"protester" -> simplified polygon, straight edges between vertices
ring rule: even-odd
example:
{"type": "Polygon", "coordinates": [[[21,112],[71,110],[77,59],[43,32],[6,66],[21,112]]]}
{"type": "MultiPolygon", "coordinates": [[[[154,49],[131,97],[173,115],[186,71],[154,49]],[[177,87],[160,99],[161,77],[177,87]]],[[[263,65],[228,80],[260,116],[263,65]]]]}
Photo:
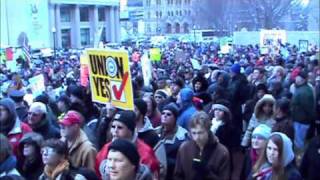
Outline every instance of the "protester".
{"type": "Polygon", "coordinates": [[[182,127],[186,129],[188,129],[188,125],[192,115],[196,112],[196,108],[194,106],[192,102],[194,95],[193,91],[189,88],[182,88],[178,96],[177,103],[179,105],[180,111],[180,115],[178,116],[177,123],[182,127]]]}
{"type": "Polygon", "coordinates": [[[252,134],[251,139],[251,147],[246,151],[243,163],[240,179],[248,179],[253,167],[256,163],[259,157],[262,153],[263,149],[266,145],[266,143],[271,134],[271,128],[268,126],[264,124],[261,124],[255,128],[252,134]]]}
{"type": "Polygon", "coordinates": [[[87,168],[93,170],[95,170],[95,159],[97,152],[93,145],[89,140],[87,136],[83,130],[81,129],[81,125],[84,121],[84,119],[81,114],[75,111],[68,111],[67,113],[60,122],[61,130],[61,134],[62,140],[66,142],[68,147],[68,155],[70,162],[72,166],[78,168],[82,167],[87,168]]]}
{"type": "Polygon", "coordinates": [[[30,180],[37,180],[39,176],[43,173],[43,170],[44,166],[41,157],[41,147],[44,139],[43,138],[40,134],[32,132],[25,134],[20,141],[19,148],[20,151],[23,156],[22,161],[18,161],[18,169],[22,176],[27,179],[30,180]]]}
{"type": "Polygon", "coordinates": [[[32,131],[32,129],[26,124],[20,121],[18,117],[17,116],[14,103],[10,98],[5,98],[1,100],[0,101],[0,133],[4,134],[7,137],[13,148],[13,153],[18,156],[19,156],[18,150],[19,142],[24,134],[32,131]]]}
{"type": "Polygon", "coordinates": [[[191,140],[185,142],[180,146],[177,157],[175,170],[174,173],[175,179],[193,180],[194,178],[201,179],[221,179],[226,180],[230,178],[230,158],[229,153],[225,146],[220,143],[217,138],[210,130],[210,120],[208,115],[204,112],[199,112],[194,114],[190,122],[189,127],[189,131],[191,135],[191,140]]]}
{"type": "Polygon", "coordinates": [[[49,122],[48,118],[48,114],[46,106],[43,103],[39,102],[36,102],[32,103],[28,111],[28,113],[27,122],[34,132],[36,132],[42,135],[45,140],[53,138],[60,138],[60,134],[58,129],[56,128],[49,122]]]}
{"type": "Polygon", "coordinates": [[[0,140],[1,144],[0,153],[0,179],[5,176],[12,175],[16,175],[20,176],[20,174],[17,170],[17,160],[15,156],[13,154],[11,145],[9,142],[7,137],[1,133],[0,134],[0,140]]]}
{"type": "Polygon", "coordinates": [[[28,114],[28,107],[25,105],[24,98],[25,93],[24,90],[11,90],[8,95],[15,103],[17,115],[21,121],[25,122],[28,114]]]}
{"type": "Polygon", "coordinates": [[[187,130],[178,125],[177,124],[177,118],[179,113],[178,109],[174,103],[169,103],[171,104],[166,105],[163,109],[161,117],[161,126],[159,126],[156,130],[160,138],[160,142],[164,143],[165,148],[167,163],[167,174],[165,178],[167,180],[173,179],[173,175],[176,162],[177,153],[180,146],[187,138],[187,130]]]}
{"type": "Polygon", "coordinates": [[[140,157],[137,149],[135,145],[128,140],[120,139],[116,139],[109,146],[107,159],[101,162],[100,168],[100,172],[103,180],[109,179],[112,180],[122,179],[145,180],[152,180],[152,174],[148,167],[140,163],[140,157]]]}
{"type": "Polygon", "coordinates": [[[150,119],[151,123],[154,128],[158,127],[161,123],[161,114],[154,99],[151,95],[144,95],[143,99],[147,104],[147,111],[146,116],[150,119]]]}
{"type": "Polygon", "coordinates": [[[264,149],[257,162],[254,166],[252,175],[248,179],[271,179],[275,178],[280,179],[286,179],[290,180],[297,179],[302,179],[300,174],[295,165],[294,158],[295,156],[293,150],[293,145],[290,139],[284,134],[275,132],[271,134],[270,138],[267,141],[267,145],[264,149]]]}
{"type": "MultiPolygon", "coordinates": [[[[112,137],[113,137],[112,141],[119,138],[121,139],[125,139],[132,142],[136,145],[138,152],[140,156],[140,160],[141,164],[144,164],[148,166],[152,172],[154,177],[158,177],[159,175],[159,163],[151,147],[146,144],[141,140],[137,137],[137,133],[135,130],[136,125],[135,124],[136,114],[132,111],[121,111],[114,115],[114,117],[111,125],[111,129],[112,137]]],[[[99,169],[102,161],[107,158],[108,154],[108,149],[112,142],[108,142],[110,143],[105,144],[101,150],[98,153],[96,157],[96,162],[95,167],[96,171],[101,177],[99,169]]]]}

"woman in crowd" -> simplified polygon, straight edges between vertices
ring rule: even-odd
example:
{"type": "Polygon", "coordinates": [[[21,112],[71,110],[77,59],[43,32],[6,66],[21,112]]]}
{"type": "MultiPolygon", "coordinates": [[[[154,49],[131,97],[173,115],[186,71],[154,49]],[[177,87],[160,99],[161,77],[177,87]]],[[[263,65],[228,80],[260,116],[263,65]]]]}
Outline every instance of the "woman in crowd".
{"type": "Polygon", "coordinates": [[[269,180],[273,179],[284,180],[282,179],[291,180],[302,180],[301,176],[295,165],[294,157],[295,157],[292,147],[294,147],[290,139],[283,133],[276,132],[271,134],[270,138],[268,139],[267,144],[264,149],[257,162],[253,168],[253,172],[249,179],[258,179],[269,180]]]}
{"type": "Polygon", "coordinates": [[[256,164],[257,161],[262,152],[262,151],[266,144],[268,138],[270,137],[271,133],[271,128],[266,125],[262,124],[255,128],[252,134],[251,141],[251,147],[248,149],[246,151],[243,163],[240,179],[247,179],[251,171],[254,164],[256,164]]]}
{"type": "Polygon", "coordinates": [[[41,146],[43,141],[43,137],[39,134],[37,133],[31,132],[25,134],[20,141],[19,148],[21,153],[23,157],[21,161],[18,164],[18,169],[22,176],[29,180],[37,180],[39,176],[43,173],[43,165],[41,157],[41,146]]]}
{"type": "Polygon", "coordinates": [[[265,124],[272,128],[275,123],[274,117],[275,113],[275,100],[272,95],[268,94],[266,94],[259,100],[255,106],[255,110],[249,122],[249,124],[246,131],[241,143],[242,146],[244,147],[248,147],[251,137],[252,132],[256,126],[257,127],[260,124],[265,124]]]}
{"type": "Polygon", "coordinates": [[[0,179],[4,176],[12,175],[16,175],[20,176],[20,174],[17,170],[16,168],[17,164],[17,160],[15,156],[13,154],[11,145],[9,142],[7,137],[0,133],[0,140],[1,144],[0,153],[0,179]]]}
{"type": "Polygon", "coordinates": [[[157,104],[153,97],[150,95],[144,95],[143,99],[147,104],[147,114],[146,114],[150,120],[154,128],[158,127],[161,123],[161,114],[157,107],[157,104]]]}

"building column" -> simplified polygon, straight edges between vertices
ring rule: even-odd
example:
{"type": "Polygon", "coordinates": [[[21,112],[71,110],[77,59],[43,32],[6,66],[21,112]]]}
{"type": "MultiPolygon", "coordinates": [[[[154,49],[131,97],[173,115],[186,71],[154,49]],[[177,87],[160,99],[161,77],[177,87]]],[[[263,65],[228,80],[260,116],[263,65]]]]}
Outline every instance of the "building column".
{"type": "Polygon", "coordinates": [[[110,40],[113,44],[115,41],[115,25],[116,27],[115,22],[115,12],[114,7],[110,7],[109,12],[109,27],[107,28],[110,28],[110,40]]]}
{"type": "Polygon", "coordinates": [[[98,44],[100,36],[99,31],[100,26],[99,28],[98,13],[98,7],[96,6],[92,6],[92,8],[90,8],[91,12],[90,13],[90,42],[91,46],[95,47],[98,44]]]}
{"type": "Polygon", "coordinates": [[[115,26],[115,41],[116,43],[120,43],[120,30],[121,32],[120,27],[121,29],[120,22],[120,10],[119,6],[115,6],[117,7],[114,7],[115,19],[114,18],[115,26]]]}
{"type": "Polygon", "coordinates": [[[105,18],[104,25],[105,31],[106,41],[111,42],[111,30],[110,15],[110,11],[111,7],[106,7],[105,10],[105,18]]]}
{"type": "Polygon", "coordinates": [[[73,18],[72,17],[73,21],[71,31],[71,47],[74,48],[79,48],[81,47],[81,43],[80,28],[80,9],[79,5],[75,5],[74,9],[73,18]]]}
{"type": "Polygon", "coordinates": [[[61,21],[60,14],[60,5],[56,4],[53,4],[53,6],[55,13],[54,11],[55,16],[53,17],[55,17],[54,22],[55,22],[54,24],[56,31],[55,37],[56,39],[56,48],[58,49],[62,48],[61,31],[61,24],[60,19],[61,21]]]}
{"type": "MultiPolygon", "coordinates": [[[[50,35],[49,33],[50,41],[51,42],[50,45],[52,49],[53,49],[55,45],[57,36],[56,33],[58,32],[53,33],[55,32],[52,31],[54,27],[56,31],[55,19],[56,15],[55,17],[55,4],[49,4],[49,31],[50,35]]],[[[57,48],[56,46],[55,48],[57,48]]]]}

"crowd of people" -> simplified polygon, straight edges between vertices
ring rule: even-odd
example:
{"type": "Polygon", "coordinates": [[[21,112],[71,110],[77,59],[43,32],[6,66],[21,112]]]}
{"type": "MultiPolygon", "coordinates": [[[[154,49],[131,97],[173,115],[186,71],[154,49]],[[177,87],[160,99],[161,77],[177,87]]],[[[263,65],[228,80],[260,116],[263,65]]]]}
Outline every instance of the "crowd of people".
{"type": "MultiPolygon", "coordinates": [[[[175,42],[161,46],[161,61],[153,63],[151,83],[147,86],[142,74],[143,68],[139,60],[130,60],[134,102],[134,110],[122,110],[110,104],[101,104],[92,102],[90,86],[85,87],[80,85],[80,67],[79,54],[69,54],[42,59],[40,64],[19,60],[18,72],[10,72],[5,63],[0,66],[1,97],[0,104],[0,179],[9,179],[46,180],[57,179],[150,180],[196,180],[256,179],[260,180],[283,179],[295,180],[304,179],[312,180],[320,179],[320,173],[316,173],[320,166],[320,78],[319,49],[315,46],[311,47],[308,52],[300,52],[295,45],[283,44],[269,52],[262,54],[258,45],[241,46],[233,45],[232,51],[226,54],[221,54],[219,44],[191,43],[175,42]],[[35,97],[29,86],[29,79],[40,74],[44,75],[46,91],[35,97]],[[197,60],[202,68],[194,68],[191,59],[197,60]]],[[[126,47],[130,55],[134,53],[143,55],[149,47],[142,46],[136,47],[126,47]]]]}

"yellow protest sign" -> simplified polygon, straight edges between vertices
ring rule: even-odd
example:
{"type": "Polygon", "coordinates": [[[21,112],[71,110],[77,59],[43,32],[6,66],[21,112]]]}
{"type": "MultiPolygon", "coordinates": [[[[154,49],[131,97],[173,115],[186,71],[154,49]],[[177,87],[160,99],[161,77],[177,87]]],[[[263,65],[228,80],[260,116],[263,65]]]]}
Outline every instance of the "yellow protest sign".
{"type": "Polygon", "coordinates": [[[161,53],[160,48],[153,48],[151,49],[150,50],[150,59],[153,61],[159,61],[157,62],[161,61],[161,53]]]}
{"type": "Polygon", "coordinates": [[[133,96],[131,78],[128,55],[127,51],[119,50],[90,49],[87,50],[89,65],[89,70],[90,82],[92,97],[93,101],[105,104],[109,102],[116,107],[123,109],[130,110],[134,110],[133,96]]]}

